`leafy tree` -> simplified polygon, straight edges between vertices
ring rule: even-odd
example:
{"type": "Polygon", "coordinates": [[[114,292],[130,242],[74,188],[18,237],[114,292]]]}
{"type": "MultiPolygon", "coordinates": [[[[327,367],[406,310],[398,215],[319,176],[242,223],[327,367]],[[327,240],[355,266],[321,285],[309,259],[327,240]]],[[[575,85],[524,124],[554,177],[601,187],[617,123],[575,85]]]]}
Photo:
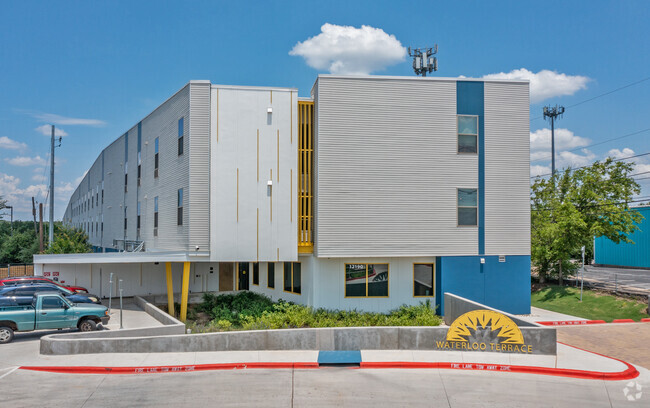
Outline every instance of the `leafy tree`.
{"type": "Polygon", "coordinates": [[[33,263],[33,254],[38,252],[38,240],[32,229],[22,232],[16,231],[12,234],[3,236],[1,241],[0,250],[0,264],[17,263],[33,263]]]}
{"type": "Polygon", "coordinates": [[[593,237],[605,236],[615,242],[632,242],[627,235],[638,229],[637,223],[643,218],[638,212],[630,208],[628,204],[634,194],[639,194],[641,188],[629,175],[633,168],[633,164],[608,158],[602,162],[598,161],[589,166],[573,170],[569,168],[560,174],[557,173],[547,180],[538,177],[531,188],[531,259],[537,269],[542,283],[548,276],[558,276],[561,283],[563,271],[571,274],[578,266],[570,261],[579,256],[582,245],[592,251],[593,237]]]}
{"type": "Polygon", "coordinates": [[[69,227],[59,224],[55,226],[53,244],[44,252],[50,254],[79,253],[90,253],[92,248],[88,241],[88,236],[81,230],[73,227],[69,227]]]}
{"type": "MultiPolygon", "coordinates": [[[[0,196],[0,210],[1,210],[7,207],[6,206],[7,200],[2,198],[2,196],[0,196]]],[[[2,219],[3,215],[4,214],[0,214],[0,219],[2,219]]]]}

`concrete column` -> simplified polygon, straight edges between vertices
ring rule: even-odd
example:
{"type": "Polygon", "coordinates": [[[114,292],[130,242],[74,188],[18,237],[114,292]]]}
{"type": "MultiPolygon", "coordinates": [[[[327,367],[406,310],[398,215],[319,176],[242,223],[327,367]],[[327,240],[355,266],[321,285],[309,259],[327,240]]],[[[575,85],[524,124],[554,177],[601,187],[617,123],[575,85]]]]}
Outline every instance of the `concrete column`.
{"type": "Polygon", "coordinates": [[[181,302],[180,320],[185,323],[186,319],[188,302],[190,267],[190,262],[184,262],[183,267],[182,285],[181,302]]]}
{"type": "Polygon", "coordinates": [[[170,262],[166,262],[166,280],[167,286],[168,308],[168,313],[172,316],[174,316],[174,300],[173,289],[172,270],[170,262]]]}

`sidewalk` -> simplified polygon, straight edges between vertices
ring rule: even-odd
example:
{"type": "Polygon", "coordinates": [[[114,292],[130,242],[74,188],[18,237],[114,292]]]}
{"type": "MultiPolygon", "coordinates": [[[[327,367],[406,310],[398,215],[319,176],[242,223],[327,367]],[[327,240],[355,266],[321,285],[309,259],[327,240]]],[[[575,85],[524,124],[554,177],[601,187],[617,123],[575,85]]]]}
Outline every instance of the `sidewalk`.
{"type": "Polygon", "coordinates": [[[548,321],[578,321],[589,320],[582,318],[578,317],[560,313],[538,308],[531,306],[531,314],[527,315],[516,315],[523,320],[531,322],[548,321]]]}

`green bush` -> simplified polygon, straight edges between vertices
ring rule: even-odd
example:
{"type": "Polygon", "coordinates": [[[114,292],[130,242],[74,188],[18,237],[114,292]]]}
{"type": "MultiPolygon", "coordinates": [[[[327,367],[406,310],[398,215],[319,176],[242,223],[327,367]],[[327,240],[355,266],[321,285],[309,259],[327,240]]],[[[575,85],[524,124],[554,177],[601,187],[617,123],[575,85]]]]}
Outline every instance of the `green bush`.
{"type": "Polygon", "coordinates": [[[345,327],[372,326],[437,326],[441,324],[441,320],[428,300],[415,306],[408,306],[404,305],[386,314],[378,313],[352,311],[317,309],[280,300],[275,303],[269,298],[263,295],[252,292],[241,292],[237,294],[218,295],[205,294],[202,303],[195,309],[209,314],[212,320],[208,325],[200,326],[193,324],[188,327],[194,332],[206,332],[236,329],[255,330],[292,328],[345,327]]]}

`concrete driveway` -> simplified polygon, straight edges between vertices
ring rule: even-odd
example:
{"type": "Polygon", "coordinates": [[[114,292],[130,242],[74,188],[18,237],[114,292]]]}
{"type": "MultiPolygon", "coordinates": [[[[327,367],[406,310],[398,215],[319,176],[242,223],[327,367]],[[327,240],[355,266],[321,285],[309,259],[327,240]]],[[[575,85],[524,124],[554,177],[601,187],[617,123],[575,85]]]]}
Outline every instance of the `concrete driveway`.
{"type": "MultiPolygon", "coordinates": [[[[625,389],[629,381],[580,380],[568,378],[508,373],[491,373],[428,369],[372,369],[324,368],[316,369],[241,370],[136,375],[74,374],[57,374],[15,370],[0,378],[3,401],[10,402],[12,407],[48,406],[53,407],[148,407],[187,406],[254,407],[460,407],[613,407],[646,406],[650,405],[650,392],[643,393],[634,406],[626,398],[625,389]]],[[[650,390],[647,373],[644,378],[634,380],[645,390],[650,390]]]]}

